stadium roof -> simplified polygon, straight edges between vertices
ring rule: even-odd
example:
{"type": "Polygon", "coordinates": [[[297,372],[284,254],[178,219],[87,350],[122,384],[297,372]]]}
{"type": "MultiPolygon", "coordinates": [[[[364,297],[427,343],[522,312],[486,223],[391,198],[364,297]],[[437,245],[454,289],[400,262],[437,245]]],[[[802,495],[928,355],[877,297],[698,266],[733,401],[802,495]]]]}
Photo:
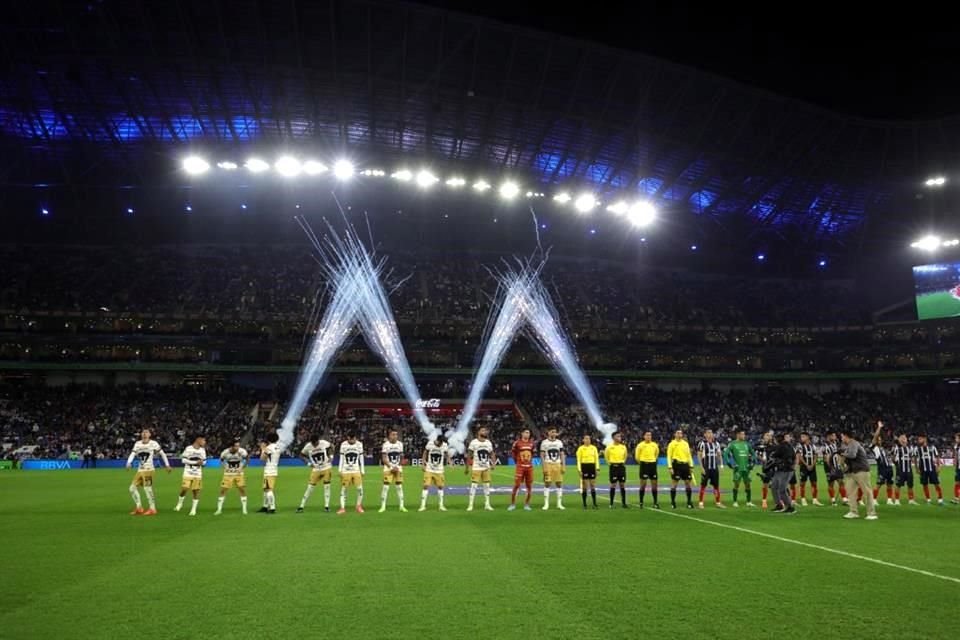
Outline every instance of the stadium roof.
{"type": "Polygon", "coordinates": [[[346,149],[385,159],[397,155],[527,172],[543,183],[593,184],[598,191],[617,190],[645,194],[667,210],[681,209],[711,222],[746,216],[760,229],[793,227],[812,239],[849,237],[870,216],[902,215],[927,173],[956,164],[960,118],[904,122],[868,120],[835,113],[705,72],[637,54],[419,5],[390,2],[331,0],[176,2],[152,3],[141,0],[40,1],[13,4],[2,28],[7,72],[0,77],[0,127],[3,181],[8,186],[104,184],[133,188],[172,172],[179,153],[188,148],[227,150],[294,146],[336,153],[346,149]]]}

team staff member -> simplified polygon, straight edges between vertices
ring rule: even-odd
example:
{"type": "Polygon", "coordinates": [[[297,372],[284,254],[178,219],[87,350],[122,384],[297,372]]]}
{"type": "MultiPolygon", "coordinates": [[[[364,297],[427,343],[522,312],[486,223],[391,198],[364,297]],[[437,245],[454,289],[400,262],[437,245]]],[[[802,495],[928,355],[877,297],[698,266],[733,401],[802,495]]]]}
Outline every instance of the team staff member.
{"type": "Polygon", "coordinates": [[[592,444],[592,437],[584,434],[581,446],[577,448],[576,457],[577,467],[581,482],[581,493],[583,509],[587,509],[587,492],[588,488],[592,498],[593,508],[597,510],[596,492],[596,488],[595,484],[599,462],[599,453],[597,447],[592,444]]]}
{"type": "Polygon", "coordinates": [[[614,434],[612,443],[605,448],[605,457],[609,467],[610,493],[610,502],[609,507],[613,509],[616,492],[616,485],[619,484],[622,507],[628,509],[625,486],[626,480],[626,467],[625,465],[628,453],[628,449],[623,443],[623,438],[621,433],[618,432],[614,434]]]}
{"type": "Polygon", "coordinates": [[[640,467],[640,487],[639,492],[640,508],[643,508],[646,486],[649,481],[651,485],[654,509],[659,509],[658,498],[658,482],[657,469],[659,454],[659,445],[652,441],[652,434],[649,430],[643,433],[643,440],[636,446],[634,456],[640,467]]]}
{"type": "Polygon", "coordinates": [[[676,497],[678,482],[683,480],[686,486],[687,509],[693,509],[692,498],[692,467],[693,461],[689,444],[684,438],[683,431],[678,429],[675,433],[675,437],[668,446],[667,453],[668,470],[671,476],[671,502],[672,508],[676,509],[676,497]]]}
{"type": "Polygon", "coordinates": [[[771,467],[773,474],[770,482],[770,486],[774,493],[774,499],[777,504],[773,511],[777,513],[796,514],[790,489],[790,480],[795,474],[794,468],[796,461],[796,454],[793,444],[793,437],[791,432],[782,433],[781,440],[770,452],[767,466],[771,467]]]}
{"type": "Polygon", "coordinates": [[[872,488],[870,484],[870,467],[866,451],[862,445],[854,437],[851,432],[846,430],[841,432],[842,447],[841,452],[845,460],[845,473],[844,477],[849,509],[849,512],[842,517],[849,519],[859,519],[857,494],[858,490],[862,493],[867,509],[866,520],[877,520],[872,488]]]}

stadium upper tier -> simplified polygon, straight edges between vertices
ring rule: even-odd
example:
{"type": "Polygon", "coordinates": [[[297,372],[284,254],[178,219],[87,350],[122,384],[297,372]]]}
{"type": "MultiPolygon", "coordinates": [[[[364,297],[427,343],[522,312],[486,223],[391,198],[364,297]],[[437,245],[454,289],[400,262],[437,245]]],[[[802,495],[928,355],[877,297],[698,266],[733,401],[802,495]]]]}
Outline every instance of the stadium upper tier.
{"type": "MultiPolygon", "coordinates": [[[[328,299],[315,263],[303,247],[94,248],[20,246],[0,248],[0,270],[7,276],[0,292],[0,362],[133,362],[295,366],[300,363],[312,313],[328,299]]],[[[873,325],[868,301],[851,281],[759,279],[661,269],[634,270],[613,262],[571,260],[554,257],[543,276],[579,352],[581,362],[587,369],[756,371],[809,370],[871,371],[950,368],[960,363],[960,336],[954,323],[873,325]]],[[[473,367],[496,282],[484,268],[498,265],[501,255],[432,255],[390,254],[391,303],[410,362],[416,367],[473,367]]],[[[509,350],[504,367],[516,369],[545,368],[548,364],[521,338],[509,350]]],[[[358,338],[339,358],[338,365],[380,365],[358,338]]]]}
{"type": "MultiPolygon", "coordinates": [[[[24,314],[103,313],[105,317],[154,316],[167,318],[201,316],[215,321],[254,318],[261,320],[306,321],[324,285],[311,255],[301,247],[254,247],[174,249],[0,246],[0,267],[6,278],[0,293],[0,309],[24,314]]],[[[755,279],[672,270],[635,271],[613,263],[552,258],[543,276],[573,329],[604,328],[618,329],[693,326],[797,327],[864,325],[870,322],[869,310],[850,281],[755,279]]],[[[411,276],[390,297],[399,324],[482,327],[496,283],[484,267],[497,268],[505,255],[423,255],[390,253],[388,265],[395,281],[411,276]]],[[[106,333],[112,329],[80,322],[75,330],[106,333]]]]}

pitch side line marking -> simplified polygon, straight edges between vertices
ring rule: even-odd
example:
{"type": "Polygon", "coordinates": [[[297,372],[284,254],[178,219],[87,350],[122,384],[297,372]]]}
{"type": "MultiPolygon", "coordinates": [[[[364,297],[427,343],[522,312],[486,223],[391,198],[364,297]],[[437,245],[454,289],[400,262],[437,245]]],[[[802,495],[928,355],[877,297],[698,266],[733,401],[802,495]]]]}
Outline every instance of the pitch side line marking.
{"type": "Polygon", "coordinates": [[[884,566],[898,569],[954,583],[960,584],[960,578],[943,575],[924,570],[911,567],[827,547],[815,544],[792,539],[733,525],[726,524],[668,511],[660,510],[662,514],[686,519],[719,527],[733,530],[796,545],[819,550],[884,566]]]}

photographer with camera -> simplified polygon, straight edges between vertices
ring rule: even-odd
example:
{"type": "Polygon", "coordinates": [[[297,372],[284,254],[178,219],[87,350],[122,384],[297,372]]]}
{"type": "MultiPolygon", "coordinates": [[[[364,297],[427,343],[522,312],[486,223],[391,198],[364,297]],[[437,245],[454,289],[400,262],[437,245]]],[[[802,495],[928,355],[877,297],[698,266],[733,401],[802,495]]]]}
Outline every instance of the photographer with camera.
{"type": "Polygon", "coordinates": [[[787,432],[781,435],[780,442],[770,451],[767,463],[764,466],[764,473],[769,476],[772,472],[771,486],[777,505],[773,512],[778,513],[792,514],[797,513],[790,494],[790,482],[794,475],[794,468],[796,461],[796,455],[793,445],[793,433],[787,432]]]}
{"type": "Polygon", "coordinates": [[[852,519],[859,518],[857,494],[857,489],[861,491],[867,507],[867,520],[876,520],[875,502],[870,481],[870,466],[865,448],[857,441],[849,430],[843,430],[841,434],[842,445],[841,450],[844,462],[844,477],[845,487],[848,499],[849,511],[843,518],[852,519]]]}

